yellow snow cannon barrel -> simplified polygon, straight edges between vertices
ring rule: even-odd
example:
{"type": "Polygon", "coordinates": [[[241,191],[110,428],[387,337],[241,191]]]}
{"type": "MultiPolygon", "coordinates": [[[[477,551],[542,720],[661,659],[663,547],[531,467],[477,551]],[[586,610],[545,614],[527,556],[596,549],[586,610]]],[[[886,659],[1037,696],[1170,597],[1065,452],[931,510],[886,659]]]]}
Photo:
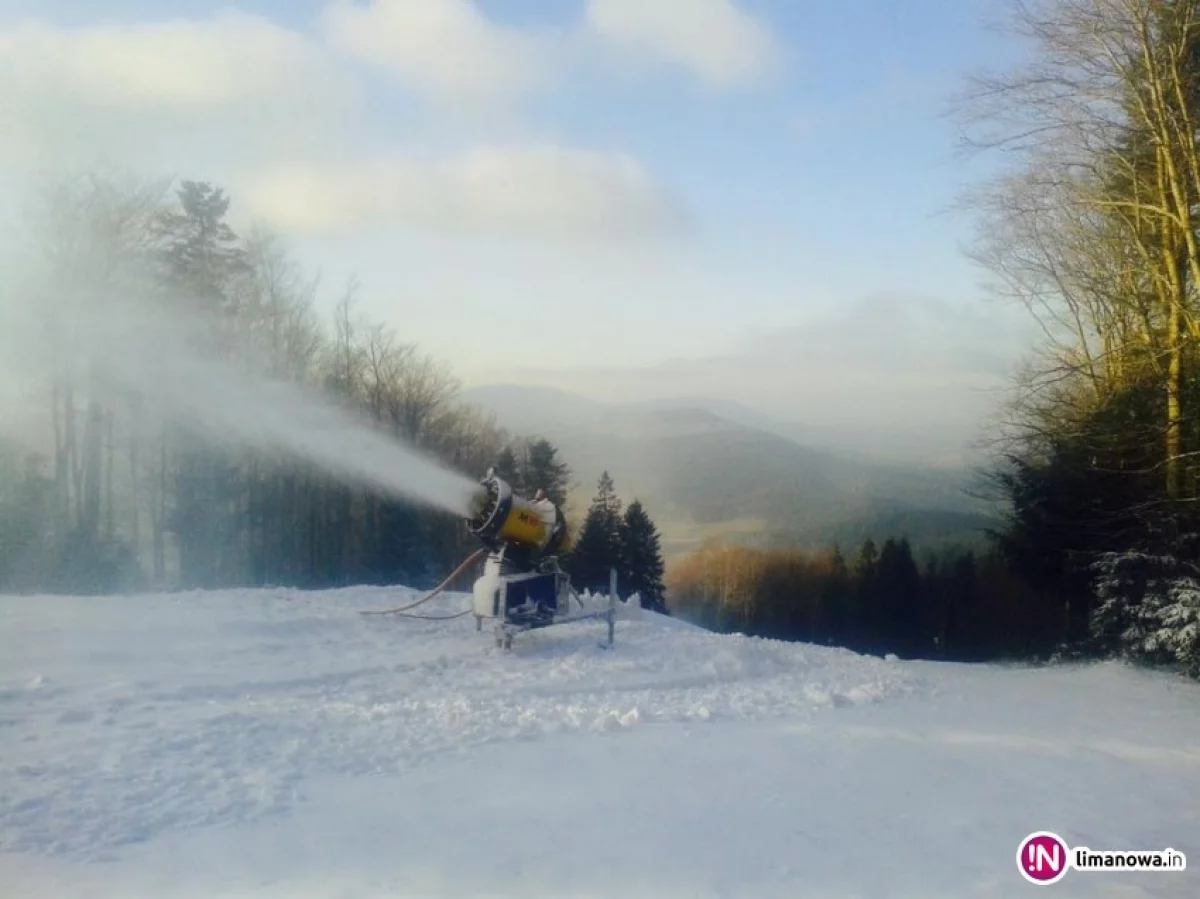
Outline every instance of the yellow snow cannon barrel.
{"type": "Polygon", "coordinates": [[[469,530],[483,542],[495,548],[502,544],[511,544],[541,553],[553,554],[561,549],[566,535],[565,520],[557,506],[542,507],[515,494],[508,483],[491,472],[481,481],[481,489],[477,497],[473,516],[468,522],[469,530]]]}

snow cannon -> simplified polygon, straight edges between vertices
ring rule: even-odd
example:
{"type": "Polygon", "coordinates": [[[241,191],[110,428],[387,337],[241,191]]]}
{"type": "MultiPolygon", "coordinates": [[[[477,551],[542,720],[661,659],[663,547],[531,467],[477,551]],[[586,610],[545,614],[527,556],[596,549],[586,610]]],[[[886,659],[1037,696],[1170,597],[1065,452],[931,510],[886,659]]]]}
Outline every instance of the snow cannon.
{"type": "Polygon", "coordinates": [[[567,532],[565,519],[560,509],[549,500],[530,501],[516,495],[508,483],[489,470],[476,497],[472,516],[467,523],[470,531],[493,552],[506,547],[515,564],[531,567],[538,557],[554,556],[564,549],[567,532]]]}
{"type": "Polygon", "coordinates": [[[605,611],[583,609],[572,615],[570,603],[574,595],[569,577],[558,565],[557,556],[567,546],[567,526],[562,510],[547,498],[531,501],[516,495],[509,484],[489,469],[482,481],[466,526],[489,549],[483,572],[473,586],[473,612],[480,630],[484,619],[496,620],[496,645],[509,649],[515,633],[569,621],[603,617],[609,620],[609,646],[612,642],[615,611],[615,583],[605,611]]]}

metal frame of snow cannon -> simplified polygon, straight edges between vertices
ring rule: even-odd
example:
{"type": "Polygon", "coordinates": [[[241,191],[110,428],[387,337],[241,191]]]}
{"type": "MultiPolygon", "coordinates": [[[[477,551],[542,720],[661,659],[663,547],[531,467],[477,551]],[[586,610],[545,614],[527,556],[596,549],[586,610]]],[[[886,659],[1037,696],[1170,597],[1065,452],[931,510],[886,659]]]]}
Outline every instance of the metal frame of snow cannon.
{"type": "Polygon", "coordinates": [[[548,501],[536,504],[515,495],[510,486],[489,469],[482,483],[468,528],[489,550],[483,573],[473,586],[473,608],[477,629],[481,631],[484,619],[495,619],[495,645],[510,650],[516,633],[572,622],[601,619],[608,620],[608,648],[614,644],[617,591],[616,570],[610,571],[609,606],[603,610],[588,610],[572,588],[569,576],[559,568],[557,554],[566,544],[566,522],[560,509],[548,501]],[[571,612],[572,596],[580,606],[580,611],[571,612]]]}

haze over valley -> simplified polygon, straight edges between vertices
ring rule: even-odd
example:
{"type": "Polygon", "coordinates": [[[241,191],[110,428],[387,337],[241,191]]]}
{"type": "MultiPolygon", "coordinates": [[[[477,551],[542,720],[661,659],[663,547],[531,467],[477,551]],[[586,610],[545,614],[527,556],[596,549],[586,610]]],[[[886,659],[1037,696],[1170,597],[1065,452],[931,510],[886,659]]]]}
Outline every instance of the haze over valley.
{"type": "Polygon", "coordinates": [[[558,389],[512,386],[471,387],[460,398],[495,415],[498,422],[517,433],[544,436],[560,447],[573,470],[572,508],[586,511],[600,476],[607,469],[623,499],[641,498],[659,523],[667,555],[676,556],[717,537],[755,546],[801,545],[821,549],[837,543],[849,551],[869,537],[880,543],[894,533],[907,533],[920,547],[979,544],[984,529],[998,524],[996,503],[980,498],[981,482],[971,456],[963,452],[956,465],[940,459],[895,461],[888,452],[892,437],[883,427],[855,439],[778,419],[734,402],[697,398],[609,404],[558,389]]]}

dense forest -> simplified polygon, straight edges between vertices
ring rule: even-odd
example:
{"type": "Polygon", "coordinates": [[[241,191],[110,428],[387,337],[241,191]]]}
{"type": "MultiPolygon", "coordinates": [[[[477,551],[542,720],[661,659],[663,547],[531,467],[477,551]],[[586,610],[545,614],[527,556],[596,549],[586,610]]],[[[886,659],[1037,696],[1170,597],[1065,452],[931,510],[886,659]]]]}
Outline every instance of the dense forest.
{"type": "Polygon", "coordinates": [[[849,559],[837,546],[825,552],[798,550],[756,550],[714,543],[673,565],[667,582],[671,606],[680,617],[719,631],[840,646],[871,654],[957,661],[1048,658],[1058,652],[1069,628],[1055,596],[1024,583],[996,553],[952,548],[917,556],[904,536],[884,540],[880,546],[868,538],[849,559]]]}
{"type": "MultiPolygon", "coordinates": [[[[221,440],[204,428],[149,417],[136,389],[117,394],[93,372],[65,359],[42,384],[36,373],[27,378],[35,413],[24,418],[45,426],[0,443],[0,590],[8,592],[79,592],[279,585],[313,589],[352,584],[432,585],[479,546],[460,518],[338,479],[294,458],[221,440]]],[[[377,429],[472,477],[493,466],[526,496],[543,487],[562,505],[572,484],[571,468],[545,438],[509,434],[476,408],[456,401],[458,386],[450,371],[384,326],[356,314],[356,283],[347,285],[331,322],[322,323],[313,310],[320,282],[305,275],[274,237],[258,229],[242,238],[227,223],[231,198],[215,185],[197,182],[137,184],[89,177],[54,184],[42,194],[30,224],[35,246],[44,255],[28,289],[82,295],[97,303],[116,302],[130,282],[121,275],[136,270],[140,289],[164,304],[186,304],[218,339],[225,364],[291,382],[364,416],[377,429]]],[[[648,606],[661,605],[661,564],[655,527],[637,503],[615,523],[589,512],[573,525],[583,533],[583,553],[568,563],[589,586],[614,565],[623,583],[641,587],[648,606]]]]}

